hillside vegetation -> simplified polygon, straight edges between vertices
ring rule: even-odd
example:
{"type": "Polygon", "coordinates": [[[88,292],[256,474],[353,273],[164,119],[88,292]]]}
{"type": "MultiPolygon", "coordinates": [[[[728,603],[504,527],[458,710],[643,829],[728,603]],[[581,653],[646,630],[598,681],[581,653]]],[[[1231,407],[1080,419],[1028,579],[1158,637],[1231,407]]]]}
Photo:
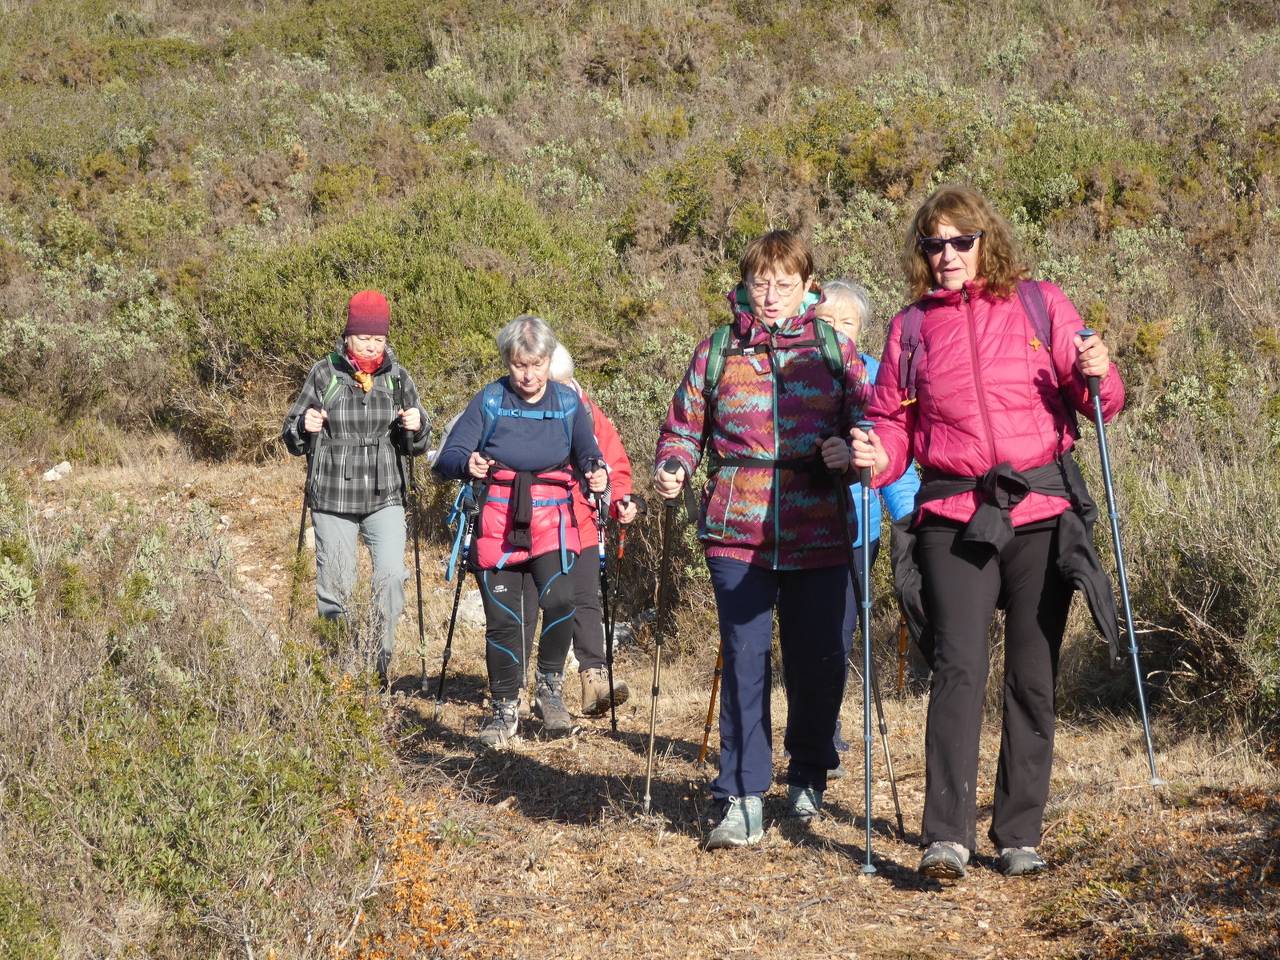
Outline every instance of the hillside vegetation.
{"type": "MultiPolygon", "coordinates": [[[[642,465],[693,344],[720,321],[742,243],[771,226],[795,227],[813,242],[822,276],[852,276],[873,291],[877,315],[861,346],[878,355],[887,320],[905,301],[898,254],[909,213],[941,181],[974,183],[1010,217],[1036,273],[1061,285],[1110,344],[1129,386],[1129,407],[1110,433],[1137,622],[1156,713],[1172,739],[1213,731],[1273,745],[1280,713],[1280,13],[1267,0],[1064,0],[847,0],[827,2],[479,0],[0,1],[0,338],[8,345],[0,396],[0,684],[1,821],[0,902],[0,956],[53,956],[106,922],[71,902],[114,903],[169,956],[196,930],[225,947],[231,930],[284,929],[303,889],[311,911],[352,896],[329,881],[341,864],[368,864],[377,817],[363,788],[396,790],[378,698],[330,673],[326,642],[268,619],[249,627],[220,586],[233,580],[204,500],[121,500],[87,489],[49,518],[37,512],[38,472],[62,459],[110,473],[178,439],[186,455],[243,473],[278,456],[278,420],[311,360],[332,345],[349,292],[376,285],[392,298],[394,343],[440,422],[497,372],[492,333],[518,311],[544,314],[575,354],[580,374],[642,465]],[[162,801],[126,786],[141,779],[174,785],[162,801]],[[183,863],[165,861],[165,842],[188,852],[183,863]],[[42,874],[33,851],[44,844],[53,866],[42,874]]],[[[1080,618],[1068,654],[1064,711],[1130,710],[1131,678],[1105,671],[1105,652],[1080,618]]],[[[705,574],[686,541],[680,617],[687,649],[708,632],[705,574]]],[[[626,614],[652,605],[653,582],[637,575],[624,584],[626,614]]],[[[651,569],[655,527],[632,538],[636,570],[651,569]]],[[[1092,431],[1086,427],[1081,460],[1101,498],[1092,431]]],[[[456,912],[436,919],[443,931],[472,922],[456,912]]]]}

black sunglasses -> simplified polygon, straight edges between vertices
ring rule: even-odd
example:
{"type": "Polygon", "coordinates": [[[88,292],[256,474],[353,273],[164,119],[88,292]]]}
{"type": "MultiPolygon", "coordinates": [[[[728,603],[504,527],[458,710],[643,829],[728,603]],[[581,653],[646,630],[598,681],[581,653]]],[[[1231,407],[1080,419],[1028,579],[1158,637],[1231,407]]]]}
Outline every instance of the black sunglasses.
{"type": "Polygon", "coordinates": [[[980,230],[968,235],[960,235],[948,238],[936,237],[919,237],[917,243],[920,250],[927,255],[931,256],[939,254],[949,244],[958,252],[967,252],[972,249],[975,242],[983,235],[983,231],[980,230]]]}

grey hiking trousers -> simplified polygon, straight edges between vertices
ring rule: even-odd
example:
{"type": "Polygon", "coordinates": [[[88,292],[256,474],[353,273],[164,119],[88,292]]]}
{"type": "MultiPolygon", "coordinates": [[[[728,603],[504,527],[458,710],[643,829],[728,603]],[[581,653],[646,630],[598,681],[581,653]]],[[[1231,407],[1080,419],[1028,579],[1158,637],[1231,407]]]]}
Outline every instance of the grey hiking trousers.
{"type": "Polygon", "coordinates": [[[404,559],[406,540],[405,509],[397,503],[368,514],[344,514],[313,511],[312,516],[315,533],[317,613],[322,619],[346,618],[357,574],[357,534],[368,545],[372,559],[373,621],[381,639],[377,665],[380,675],[385,676],[394,652],[395,627],[405,603],[405,583],[409,574],[404,559]]]}

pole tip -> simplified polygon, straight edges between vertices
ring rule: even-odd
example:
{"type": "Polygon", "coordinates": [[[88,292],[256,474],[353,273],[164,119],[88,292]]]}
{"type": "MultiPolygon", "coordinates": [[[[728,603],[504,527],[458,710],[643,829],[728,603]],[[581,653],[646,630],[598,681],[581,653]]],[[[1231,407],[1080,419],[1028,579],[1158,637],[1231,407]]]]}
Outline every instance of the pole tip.
{"type": "Polygon", "coordinates": [[[1157,776],[1151,777],[1150,783],[1153,789],[1169,785],[1167,781],[1157,776]]]}
{"type": "Polygon", "coordinates": [[[873,875],[877,873],[877,868],[868,862],[861,867],[861,874],[868,876],[873,875]]]}

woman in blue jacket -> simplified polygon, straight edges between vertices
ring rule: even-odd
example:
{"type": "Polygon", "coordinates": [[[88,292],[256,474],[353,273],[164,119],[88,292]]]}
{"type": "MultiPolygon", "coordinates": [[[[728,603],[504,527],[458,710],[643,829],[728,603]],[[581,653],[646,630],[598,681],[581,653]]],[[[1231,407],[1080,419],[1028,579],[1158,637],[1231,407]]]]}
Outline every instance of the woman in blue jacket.
{"type": "MultiPolygon", "coordinates": [[[[853,542],[857,580],[856,584],[847,583],[846,614],[843,629],[846,660],[850,653],[862,600],[861,593],[863,555],[862,542],[864,531],[869,532],[869,559],[873,567],[878,555],[882,520],[881,498],[888,510],[892,521],[896,522],[913,514],[920,483],[914,467],[907,469],[897,481],[879,490],[880,497],[873,496],[870,500],[870,514],[865,523],[862,514],[862,488],[858,482],[850,486],[850,493],[857,520],[857,532],[853,542]]],[[[865,288],[850,280],[841,278],[822,284],[824,299],[816,309],[815,314],[856,345],[863,324],[871,315],[870,297],[865,288]]],[[[870,381],[875,382],[879,362],[869,355],[860,353],[870,381]]],[[[843,740],[838,720],[835,735],[835,745],[838,752],[844,752],[850,745],[843,740]]],[[[843,766],[839,766],[830,776],[843,777],[843,766]]]]}

